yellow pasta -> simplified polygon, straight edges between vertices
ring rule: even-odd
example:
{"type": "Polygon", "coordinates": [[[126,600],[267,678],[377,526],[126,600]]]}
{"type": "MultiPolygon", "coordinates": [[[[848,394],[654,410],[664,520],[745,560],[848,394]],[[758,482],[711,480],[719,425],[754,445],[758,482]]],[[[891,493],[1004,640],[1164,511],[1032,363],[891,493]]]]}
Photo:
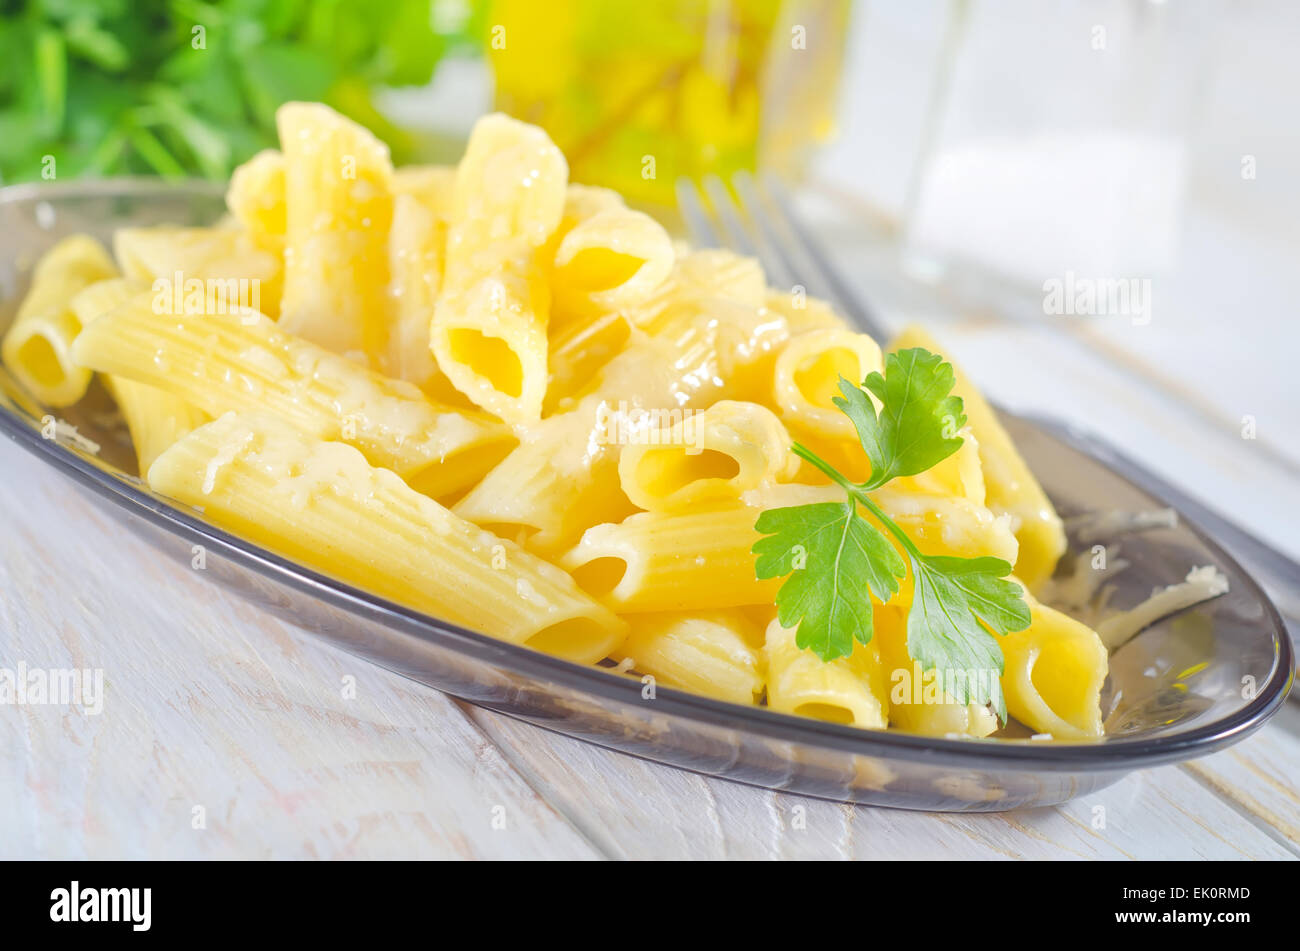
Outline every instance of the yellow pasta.
{"type": "Polygon", "coordinates": [[[628,312],[642,304],[668,276],[673,264],[673,247],[664,227],[647,215],[620,206],[595,213],[583,220],[565,234],[556,251],[553,261],[556,312],[570,319],[587,319],[608,312],[628,312]]]}
{"type": "Polygon", "coordinates": [[[856,644],[852,655],[827,662],[797,646],[795,630],[782,627],[779,621],[773,620],[766,630],[764,652],[767,670],[767,705],[775,711],[864,728],[883,728],[888,724],[889,710],[884,674],[876,646],[856,644]]]}
{"type": "Polygon", "coordinates": [[[563,157],[541,130],[495,114],[478,121],[457,172],[443,281],[430,332],[431,345],[439,366],[456,387],[481,407],[514,424],[540,420],[547,382],[547,332],[551,294],[540,250],[558,227],[564,207],[567,166],[563,157]]]}
{"type": "Polygon", "coordinates": [[[286,197],[285,277],[281,321],[286,330],[338,353],[364,355],[375,361],[385,352],[389,285],[388,236],[393,211],[392,170],[387,147],[366,130],[322,105],[290,102],[280,106],[275,117],[284,158],[286,197]]]}
{"type": "Polygon", "coordinates": [[[572,572],[581,587],[620,613],[672,610],[695,611],[773,602],[780,580],[757,580],[751,548],[759,537],[753,526],[761,510],[738,502],[701,511],[675,514],[639,512],[618,523],[598,524],[586,530],[578,544],[560,558],[558,564],[572,572]]]}
{"type": "Polygon", "coordinates": [[[674,305],[710,301],[725,301],[731,304],[752,308],[761,308],[767,300],[766,282],[760,265],[756,260],[721,249],[703,249],[686,252],[677,258],[668,276],[657,290],[630,313],[630,319],[638,326],[653,332],[659,328],[674,305]]]}
{"type": "Polygon", "coordinates": [[[268,149],[256,154],[234,171],[226,196],[227,206],[235,219],[257,245],[282,255],[287,227],[285,161],[283,153],[268,149]]]}
{"type": "MultiPolygon", "coordinates": [[[[977,441],[989,505],[994,511],[1010,515],[1017,522],[1016,533],[1020,545],[1019,557],[1014,566],[1017,576],[1033,591],[1051,575],[1067,544],[1062,522],[1037,480],[1023,460],[993,410],[954,363],[956,383],[952,391],[963,399],[963,408],[977,441]]],[[[893,349],[921,347],[950,359],[933,339],[920,328],[910,326],[893,343],[893,349]]]]}
{"type": "MultiPolygon", "coordinates": [[[[286,103],[277,114],[281,149],[261,151],[233,174],[219,227],[120,228],[112,242],[118,265],[88,236],[63,240],[43,257],[1,350],[8,368],[47,406],[75,404],[97,371],[120,408],[150,486],[266,549],[410,608],[579,663],[617,663],[617,672],[738,704],[871,729],[893,727],[932,737],[985,737],[999,733],[998,695],[1021,724],[1059,740],[1101,736],[1100,692],[1107,673],[1107,649],[1095,631],[1026,595],[1030,627],[995,639],[987,672],[943,668],[983,653],[968,625],[1014,626],[1018,604],[994,583],[995,568],[950,559],[1000,558],[1034,591],[1049,577],[1066,545],[1060,519],[990,407],[957,370],[955,390],[967,413],[959,448],[920,472],[891,479],[856,505],[864,525],[844,519],[871,466],[853,422],[834,403],[841,377],[856,385],[885,365],[879,345],[800,287],[770,288],[758,261],[724,250],[692,250],[610,190],[569,183],[567,162],[542,129],[496,114],[478,121],[460,163],[392,169],[387,149],[369,132],[320,104],[286,103]],[[781,612],[814,625],[805,638],[780,623],[775,600],[786,579],[781,612]],[[755,548],[762,537],[763,570],[809,573],[759,579],[755,548]],[[896,572],[898,591],[870,573],[896,572]],[[872,633],[852,630],[871,610],[872,633]]],[[[891,388],[884,431],[865,438],[912,470],[936,447],[937,359],[891,361],[891,372],[924,374],[905,404],[891,388]]],[[[911,328],[893,345],[942,352],[923,332],[911,328]]],[[[889,774],[863,756],[874,784],[889,774]]]]}
{"type": "Polygon", "coordinates": [[[832,399],[841,395],[838,381],[842,378],[859,385],[869,374],[883,369],[880,347],[868,335],[834,328],[808,331],[790,339],[776,359],[772,384],[773,399],[785,424],[798,435],[807,434],[822,440],[857,441],[857,435],[850,420],[834,406],[832,399]]]}
{"type": "Polygon", "coordinates": [[[520,446],[455,506],[458,515],[509,534],[526,533],[531,550],[555,554],[573,544],[585,528],[602,522],[618,520],[634,509],[618,485],[618,456],[623,445],[634,440],[626,424],[633,410],[647,410],[674,421],[689,409],[701,407],[722,397],[745,396],[753,391],[752,370],[785,339],[783,322],[774,323],[759,309],[719,308],[706,323],[686,319],[691,313],[652,336],[641,333],[604,368],[585,396],[573,408],[547,419],[524,434],[520,446]]]}
{"type": "MultiPolygon", "coordinates": [[[[208,415],[167,391],[115,375],[105,375],[104,381],[118,406],[126,423],[136,452],[139,472],[143,477],[153,460],[174,442],[209,419],[208,415]]],[[[88,326],[97,318],[138,297],[148,289],[146,284],[126,278],[114,278],[90,285],[77,294],[69,305],[81,326],[88,326]]]]}
{"type": "Polygon", "coordinates": [[[374,464],[391,468],[420,490],[434,497],[448,497],[477,481],[514,443],[508,429],[485,416],[434,404],[410,384],[391,380],[284,331],[262,314],[157,314],[145,294],[92,322],[74,345],[74,358],[82,365],[162,388],[214,416],[230,411],[262,411],[274,415],[319,438],[339,439],[359,447],[374,464]]]}
{"type": "Polygon", "coordinates": [[[148,471],[153,490],[202,509],[207,519],[275,551],[408,606],[510,641],[583,663],[598,661],[616,649],[626,635],[626,624],[580,592],[566,574],[512,545],[458,518],[386,469],[372,467],[355,447],[310,437],[271,416],[228,414],[194,431],[163,453],[148,471]]]}
{"type": "Polygon", "coordinates": [[[281,261],[275,254],[257,245],[245,232],[221,228],[153,228],[120,229],[114,236],[114,251],[125,277],[149,283],[153,290],[153,307],[160,313],[180,313],[235,312],[249,307],[274,317],[279,311],[283,277],[281,261]]]}
{"type": "MultiPolygon", "coordinates": [[[[885,606],[877,604],[873,612],[873,640],[877,642],[888,685],[890,723],[898,728],[928,736],[945,737],[954,735],[980,737],[988,736],[998,728],[997,716],[985,705],[958,702],[945,690],[943,681],[935,670],[923,671],[908,653],[906,635],[907,610],[891,603],[885,606]]],[[[997,679],[997,671],[975,673],[997,679]]]]}
{"type": "Polygon", "coordinates": [[[392,186],[395,196],[408,195],[416,199],[439,220],[444,222],[450,219],[453,207],[454,188],[457,169],[453,166],[429,165],[419,165],[393,169],[392,186]]]}
{"type": "Polygon", "coordinates": [[[445,223],[417,198],[408,194],[400,194],[395,197],[390,244],[390,270],[392,283],[393,325],[388,338],[386,369],[388,373],[423,388],[433,385],[437,378],[446,379],[435,362],[430,346],[430,326],[441,284],[446,230],[445,223]]]}
{"type": "Polygon", "coordinates": [[[1082,739],[1100,737],[1103,732],[1100,708],[1100,693],[1107,675],[1108,663],[1107,651],[1099,636],[1084,624],[1038,602],[1026,592],[1032,616],[1030,628],[998,638],[1003,650],[1005,670],[1001,681],[1009,714],[1032,728],[1055,739],[1082,739]]]}
{"type": "Polygon", "coordinates": [[[790,479],[798,469],[798,458],[789,451],[790,439],[779,419],[769,410],[757,404],[725,400],[684,418],[667,429],[646,431],[647,440],[623,448],[619,464],[620,485],[631,502],[644,510],[673,512],[683,511],[705,502],[739,498],[740,494],[764,483],[790,479]]]}
{"type": "Polygon", "coordinates": [[[661,684],[740,704],[754,704],[763,693],[764,681],[761,632],[739,611],[719,611],[695,614],[681,613],[662,613],[630,615],[628,619],[630,634],[615,655],[618,660],[631,664],[636,671],[653,676],[661,684]]]}
{"type": "Polygon", "coordinates": [[[116,276],[116,268],[101,245],[87,235],[74,235],[59,242],[40,259],[33,270],[31,286],[0,346],[4,363],[28,391],[40,402],[53,408],[72,405],[84,395],[90,383],[91,372],[73,362],[70,352],[81,325],[70,306],[72,299],[86,286],[116,276]]]}
{"type": "Polygon", "coordinates": [[[563,327],[553,329],[549,337],[548,354],[549,381],[543,409],[544,417],[572,408],[575,402],[595,381],[600,370],[630,344],[633,328],[624,315],[619,313],[608,313],[588,321],[574,321],[563,327]]]}

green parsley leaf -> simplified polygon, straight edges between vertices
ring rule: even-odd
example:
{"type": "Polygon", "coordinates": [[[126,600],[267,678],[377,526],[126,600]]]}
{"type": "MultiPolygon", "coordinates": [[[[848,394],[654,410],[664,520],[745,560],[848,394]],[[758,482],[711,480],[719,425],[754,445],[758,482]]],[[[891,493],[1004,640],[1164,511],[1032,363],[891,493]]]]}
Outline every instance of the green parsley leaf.
{"type": "Polygon", "coordinates": [[[952,367],[938,355],[917,347],[888,354],[885,361],[885,375],[873,371],[862,384],[882,403],[879,417],[872,402],[864,390],[841,378],[840,385],[843,396],[832,400],[853,422],[871,465],[871,477],[865,485],[867,489],[879,488],[895,477],[915,475],[930,468],[959,449],[963,441],[956,433],[966,422],[960,397],[950,395],[955,379],[952,367]]]}
{"type": "Polygon", "coordinates": [[[952,367],[937,355],[917,347],[887,356],[884,374],[872,373],[859,388],[843,378],[834,404],[852,420],[873,469],[866,483],[856,484],[810,450],[797,444],[791,449],[845,489],[846,500],[764,511],[754,526],[763,537],[754,546],[758,579],[789,576],[777,593],[778,618],[784,627],[798,626],[796,643],[827,661],[851,653],[854,639],[867,644],[873,635],[871,595],[887,603],[910,567],[915,590],[907,624],[908,653],[927,671],[936,671],[944,690],[959,702],[991,704],[1004,723],[1008,715],[999,680],[1005,660],[995,637],[1028,628],[1032,618],[1018,585],[1006,578],[1013,566],[996,557],[925,556],[869,495],[895,477],[915,475],[945,459],[963,444],[956,432],[966,423],[961,399],[950,394],[955,381],[952,367]],[[898,555],[886,532],[906,551],[907,562],[898,555]],[[858,514],[862,505],[882,528],[858,514]]]}
{"type": "Polygon", "coordinates": [[[780,623],[787,628],[798,626],[796,642],[800,648],[810,649],[826,661],[851,654],[855,639],[866,645],[873,635],[871,594],[886,602],[898,589],[898,580],[906,571],[903,561],[882,533],[858,514],[856,501],[849,499],[842,503],[821,503],[763,511],[755,526],[765,536],[755,544],[757,578],[763,579],[791,575],[779,591],[776,598],[780,623]]]}
{"type": "Polygon", "coordinates": [[[911,557],[915,590],[907,624],[907,652],[926,670],[938,670],[946,691],[960,703],[991,703],[1003,723],[1008,718],[998,676],[1004,671],[1003,653],[988,628],[1003,635],[1029,627],[1031,615],[1018,586],[1005,578],[1012,566],[1002,559],[988,556],[970,559],[946,556],[911,557]]]}

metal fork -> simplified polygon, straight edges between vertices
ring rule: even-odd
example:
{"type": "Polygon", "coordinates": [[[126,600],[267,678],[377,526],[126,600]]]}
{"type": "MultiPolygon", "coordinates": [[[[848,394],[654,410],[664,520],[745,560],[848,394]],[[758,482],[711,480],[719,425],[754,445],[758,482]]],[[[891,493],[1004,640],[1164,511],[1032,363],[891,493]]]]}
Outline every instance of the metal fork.
{"type": "MultiPolygon", "coordinates": [[[[773,175],[738,173],[733,177],[730,190],[717,176],[707,176],[699,185],[686,178],[676,182],[679,210],[695,244],[705,247],[722,247],[759,259],[772,284],[789,287],[800,285],[831,303],[859,329],[883,344],[891,336],[874,309],[857,294],[831,261],[831,256],[799,215],[785,185],[773,175]]],[[[1065,438],[1144,490],[1175,508],[1228,550],[1259,582],[1280,612],[1296,647],[1300,650],[1300,564],[1158,476],[1103,439],[1057,420],[1010,412],[995,405],[996,410],[1065,438]]]]}

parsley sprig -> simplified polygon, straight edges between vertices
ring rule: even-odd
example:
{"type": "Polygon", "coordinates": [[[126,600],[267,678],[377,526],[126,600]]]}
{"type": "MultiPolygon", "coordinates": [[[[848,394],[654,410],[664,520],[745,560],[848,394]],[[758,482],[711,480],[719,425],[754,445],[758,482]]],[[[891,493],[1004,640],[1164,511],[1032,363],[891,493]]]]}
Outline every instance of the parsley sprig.
{"type": "MultiPolygon", "coordinates": [[[[797,443],[791,449],[845,490],[846,500],[764,510],[755,526],[763,537],[753,547],[758,579],[789,576],[777,593],[778,618],[784,627],[797,627],[796,644],[827,661],[851,654],[855,640],[867,645],[873,636],[872,598],[887,603],[910,570],[914,595],[907,622],[907,651],[924,671],[956,672],[1004,671],[1003,653],[991,632],[1003,635],[1029,627],[1031,617],[1020,588],[1006,577],[1013,567],[1003,559],[987,556],[972,558],[925,555],[869,495],[895,478],[921,474],[954,453],[964,442],[958,433],[966,421],[960,397],[950,394],[955,381],[952,367],[936,354],[916,347],[887,355],[884,374],[873,372],[859,387],[841,376],[835,404],[852,421],[871,466],[870,477],[858,484],[806,447],[797,443]]],[[[992,704],[1002,722],[1006,720],[1005,701],[996,677],[946,676],[943,684],[959,703],[992,704]]]]}

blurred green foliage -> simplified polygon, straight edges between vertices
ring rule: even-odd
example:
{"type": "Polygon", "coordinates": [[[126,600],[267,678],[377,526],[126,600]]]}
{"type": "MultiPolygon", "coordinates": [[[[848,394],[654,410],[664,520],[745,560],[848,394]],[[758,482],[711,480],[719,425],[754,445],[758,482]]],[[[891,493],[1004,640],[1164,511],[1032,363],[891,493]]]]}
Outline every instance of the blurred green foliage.
{"type": "Polygon", "coordinates": [[[0,181],[39,179],[53,155],[58,178],[131,174],[226,178],[234,167],[259,149],[276,145],[274,110],[285,100],[325,101],[365,124],[387,140],[400,162],[411,143],[375,111],[370,94],[377,85],[414,85],[428,82],[438,61],[449,52],[478,51],[480,3],[431,0],[111,0],[0,0],[0,181]]]}

